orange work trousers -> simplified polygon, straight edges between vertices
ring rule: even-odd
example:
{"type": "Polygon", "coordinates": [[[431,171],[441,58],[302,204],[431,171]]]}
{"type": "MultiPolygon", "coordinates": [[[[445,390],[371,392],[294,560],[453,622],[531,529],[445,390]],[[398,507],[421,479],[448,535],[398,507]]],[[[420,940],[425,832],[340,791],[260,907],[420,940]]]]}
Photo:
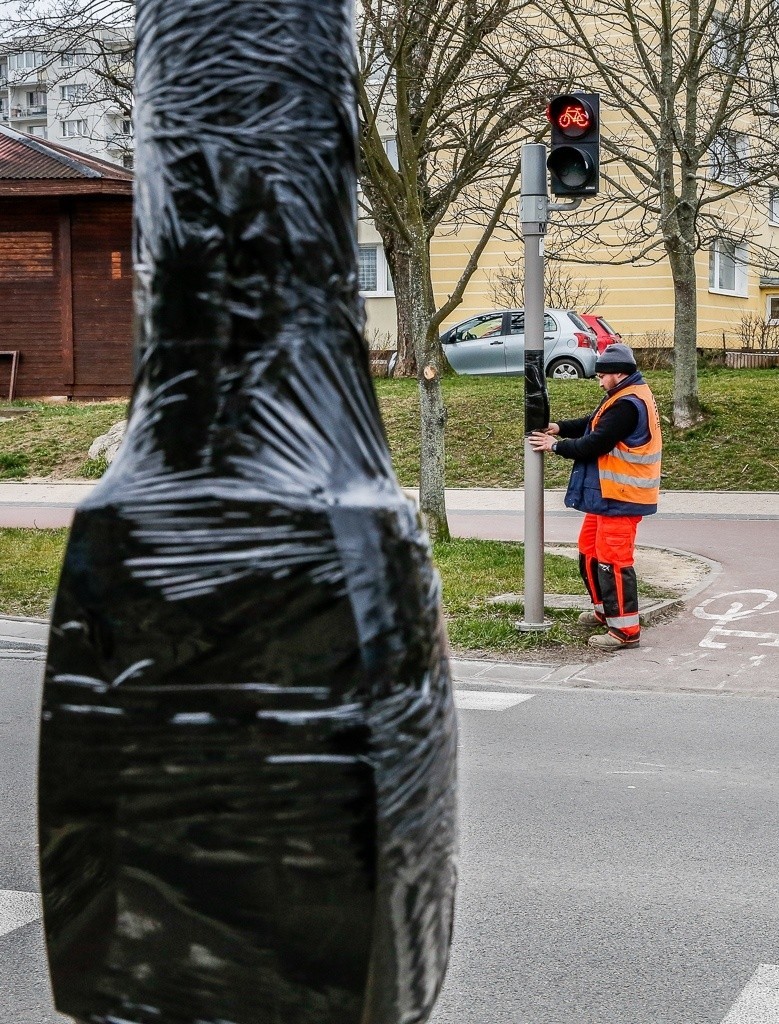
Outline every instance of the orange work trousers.
{"type": "Polygon", "coordinates": [[[578,540],[580,573],[597,615],[601,616],[610,631],[623,638],[635,638],[640,632],[638,605],[637,580],[633,565],[636,530],[642,516],[608,516],[586,513],[578,540]]]}

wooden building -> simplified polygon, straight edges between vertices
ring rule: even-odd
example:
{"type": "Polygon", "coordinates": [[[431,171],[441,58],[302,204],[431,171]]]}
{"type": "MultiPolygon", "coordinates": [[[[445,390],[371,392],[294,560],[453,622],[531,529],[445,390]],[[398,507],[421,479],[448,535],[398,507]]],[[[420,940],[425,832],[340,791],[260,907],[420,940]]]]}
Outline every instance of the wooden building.
{"type": "Polygon", "coordinates": [[[8,397],[12,366],[16,363],[15,397],[107,398],[128,395],[132,379],[132,173],[118,166],[0,125],[0,380],[0,399],[8,397]]]}

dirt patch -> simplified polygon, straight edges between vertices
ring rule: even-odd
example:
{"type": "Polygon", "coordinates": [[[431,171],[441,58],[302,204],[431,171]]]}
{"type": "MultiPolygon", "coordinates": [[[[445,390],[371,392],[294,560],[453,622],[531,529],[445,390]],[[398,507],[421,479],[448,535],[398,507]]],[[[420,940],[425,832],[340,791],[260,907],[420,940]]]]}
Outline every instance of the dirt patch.
{"type": "MultiPolygon", "coordinates": [[[[681,596],[704,581],[711,572],[709,563],[690,555],[653,547],[637,546],[635,553],[635,567],[637,576],[643,583],[669,593],[669,596],[681,596]]],[[[578,552],[575,545],[546,545],[544,551],[578,560],[578,552]]]]}

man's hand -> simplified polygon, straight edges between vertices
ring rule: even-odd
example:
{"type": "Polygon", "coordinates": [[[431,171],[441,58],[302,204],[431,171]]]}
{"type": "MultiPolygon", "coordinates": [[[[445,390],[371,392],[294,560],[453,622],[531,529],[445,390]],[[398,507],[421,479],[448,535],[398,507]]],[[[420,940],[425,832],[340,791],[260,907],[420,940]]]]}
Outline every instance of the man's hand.
{"type": "Polygon", "coordinates": [[[539,452],[550,451],[555,438],[559,433],[559,425],[556,423],[550,423],[544,431],[535,431],[528,435],[528,440],[533,450],[539,452]]]}

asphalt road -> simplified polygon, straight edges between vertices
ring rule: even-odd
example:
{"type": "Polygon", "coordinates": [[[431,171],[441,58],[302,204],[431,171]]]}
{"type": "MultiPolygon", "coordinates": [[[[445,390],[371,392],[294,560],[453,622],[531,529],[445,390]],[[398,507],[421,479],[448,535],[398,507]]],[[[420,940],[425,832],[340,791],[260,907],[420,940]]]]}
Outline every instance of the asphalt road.
{"type": "MultiPolygon", "coordinates": [[[[532,699],[506,711],[461,712],[462,863],[456,938],[449,978],[434,1018],[435,1024],[721,1024],[760,964],[777,964],[779,869],[776,823],[779,789],[776,767],[779,704],[773,699],[541,690],[532,699]]],[[[749,1024],[775,1024],[779,1017],[779,999],[749,1024]]]]}
{"type": "MultiPolygon", "coordinates": [[[[777,965],[779,850],[775,835],[779,790],[776,768],[779,702],[772,698],[523,688],[524,692],[458,692],[461,739],[461,875],[455,943],[448,981],[433,1020],[441,1024],[721,1024],[760,965],[777,965]]],[[[0,834],[0,934],[1,965],[0,1024],[50,1024],[64,1020],[51,1009],[37,910],[29,914],[30,896],[37,888],[34,806],[35,753],[41,662],[6,655],[0,659],[0,808],[5,827],[0,834]]],[[[728,1018],[728,1024],[777,1024],[779,993],[762,1016],[728,1018]]]]}
{"type": "MultiPolygon", "coordinates": [[[[779,576],[779,524],[769,515],[719,515],[715,504],[709,512],[651,517],[640,526],[639,543],[695,552],[716,562],[713,580],[671,621],[645,630],[639,650],[556,669],[553,686],[538,687],[528,666],[524,682],[482,674],[460,682],[462,879],[451,969],[432,1024],[779,1024],[779,845],[777,838],[779,723],[779,576]]],[[[34,814],[35,743],[41,663],[0,651],[0,812],[7,827],[0,831],[0,1024],[52,1024],[65,1020],[51,1010],[35,896],[37,889],[34,814]]],[[[522,539],[523,517],[514,510],[477,511],[467,508],[451,511],[452,530],[461,535],[522,539]]],[[[571,542],[578,531],[579,515],[551,510],[546,517],[546,541],[571,542]]],[[[48,505],[47,516],[70,520],[70,509],[48,505]]]]}

